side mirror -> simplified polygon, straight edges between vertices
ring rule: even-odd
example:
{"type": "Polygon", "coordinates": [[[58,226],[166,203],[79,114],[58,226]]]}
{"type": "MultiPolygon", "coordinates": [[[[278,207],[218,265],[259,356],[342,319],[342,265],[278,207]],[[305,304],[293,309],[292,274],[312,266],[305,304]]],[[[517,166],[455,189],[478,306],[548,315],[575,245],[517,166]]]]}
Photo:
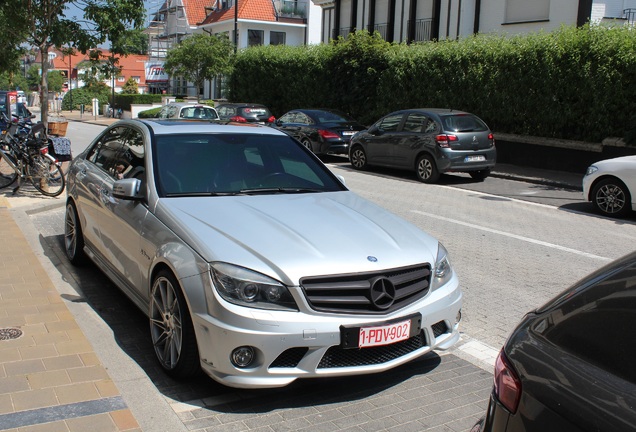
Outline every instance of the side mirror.
{"type": "Polygon", "coordinates": [[[116,198],[126,200],[140,200],[144,198],[143,193],[141,189],[142,183],[140,179],[136,178],[128,178],[115,181],[113,188],[113,196],[116,198]]]}
{"type": "Polygon", "coordinates": [[[367,132],[372,135],[381,135],[383,134],[383,130],[379,128],[375,125],[374,125],[370,127],[367,132]]]}

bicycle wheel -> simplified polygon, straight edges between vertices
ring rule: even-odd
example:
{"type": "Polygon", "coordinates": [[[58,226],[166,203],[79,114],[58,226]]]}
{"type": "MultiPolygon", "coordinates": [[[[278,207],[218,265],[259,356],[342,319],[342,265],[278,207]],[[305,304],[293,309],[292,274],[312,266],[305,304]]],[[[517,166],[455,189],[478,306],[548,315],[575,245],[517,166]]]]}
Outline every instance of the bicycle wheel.
{"type": "Polygon", "coordinates": [[[59,167],[52,161],[41,155],[35,155],[32,160],[32,164],[27,167],[27,172],[31,179],[33,185],[38,191],[44,195],[52,197],[60,195],[63,191],[65,187],[65,178],[59,167]]]}
{"type": "Polygon", "coordinates": [[[5,151],[7,152],[0,153],[0,189],[5,188],[9,186],[15,182],[18,176],[16,170],[12,167],[16,165],[16,160],[9,151],[5,151]],[[7,158],[9,161],[8,163],[7,158]]]}

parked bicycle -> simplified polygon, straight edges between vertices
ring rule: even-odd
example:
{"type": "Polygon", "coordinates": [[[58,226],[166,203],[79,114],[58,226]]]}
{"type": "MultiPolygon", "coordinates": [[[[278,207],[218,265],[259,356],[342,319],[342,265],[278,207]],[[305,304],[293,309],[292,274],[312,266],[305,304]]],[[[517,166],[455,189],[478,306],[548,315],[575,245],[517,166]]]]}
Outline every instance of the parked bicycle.
{"type": "Polygon", "coordinates": [[[60,163],[54,157],[49,154],[49,142],[44,125],[40,123],[29,125],[22,120],[9,121],[5,114],[1,113],[5,121],[10,124],[0,139],[0,189],[5,188],[17,182],[12,194],[16,194],[24,180],[29,180],[39,192],[46,196],[54,197],[60,195],[65,189],[65,177],[62,172],[60,163]]]}

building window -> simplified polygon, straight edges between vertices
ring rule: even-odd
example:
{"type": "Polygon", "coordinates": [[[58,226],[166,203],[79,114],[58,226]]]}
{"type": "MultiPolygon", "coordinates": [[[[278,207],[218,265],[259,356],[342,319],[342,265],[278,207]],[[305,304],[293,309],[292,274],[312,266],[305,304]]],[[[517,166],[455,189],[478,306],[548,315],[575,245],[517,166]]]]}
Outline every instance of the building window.
{"type": "Polygon", "coordinates": [[[127,79],[123,76],[119,76],[117,80],[119,81],[117,82],[125,82],[126,80],[127,79]]]}
{"type": "Polygon", "coordinates": [[[286,41],[286,34],[285,32],[281,32],[271,31],[270,34],[270,45],[285,45],[286,41]]]}
{"type": "Polygon", "coordinates": [[[550,0],[535,0],[531,1],[523,0],[506,0],[506,7],[505,22],[508,23],[538,21],[549,20],[550,0]]]}
{"type": "Polygon", "coordinates": [[[250,46],[263,45],[264,33],[264,31],[260,30],[253,30],[249,29],[248,32],[248,46],[250,46]]]}
{"type": "Polygon", "coordinates": [[[132,76],[132,78],[136,83],[140,83],[140,76],[132,76]]]}

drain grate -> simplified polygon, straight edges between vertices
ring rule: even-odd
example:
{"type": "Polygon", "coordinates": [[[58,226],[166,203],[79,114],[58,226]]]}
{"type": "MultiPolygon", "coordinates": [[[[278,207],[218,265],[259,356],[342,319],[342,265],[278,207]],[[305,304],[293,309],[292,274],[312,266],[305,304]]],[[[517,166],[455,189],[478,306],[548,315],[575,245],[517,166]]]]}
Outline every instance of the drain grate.
{"type": "Polygon", "coordinates": [[[0,341],[5,340],[9,340],[16,339],[22,336],[23,332],[19,329],[15,328],[4,328],[0,329],[0,341]]]}

